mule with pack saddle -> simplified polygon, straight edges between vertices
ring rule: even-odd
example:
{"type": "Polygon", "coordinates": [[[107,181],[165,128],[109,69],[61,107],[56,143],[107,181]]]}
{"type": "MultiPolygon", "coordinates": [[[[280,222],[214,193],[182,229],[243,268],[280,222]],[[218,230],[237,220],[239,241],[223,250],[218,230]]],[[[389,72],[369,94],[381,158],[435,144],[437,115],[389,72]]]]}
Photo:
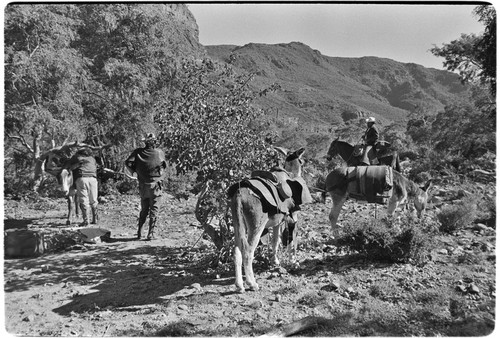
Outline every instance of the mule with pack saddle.
{"type": "Polygon", "coordinates": [[[238,292],[245,292],[242,267],[245,272],[246,281],[251,290],[259,290],[253,271],[253,262],[255,251],[264,229],[272,229],[272,263],[279,266],[279,260],[277,256],[280,237],[291,247],[292,252],[296,251],[296,246],[300,205],[312,202],[312,198],[306,183],[302,177],[302,156],[305,149],[301,148],[293,152],[288,152],[280,148],[274,148],[287,156],[283,168],[275,167],[268,171],[254,171],[251,176],[229,187],[228,194],[230,201],[235,237],[234,259],[235,265],[235,285],[238,292]]]}
{"type": "Polygon", "coordinates": [[[332,207],[329,215],[329,219],[333,235],[336,237],[340,234],[340,228],[337,223],[343,205],[348,198],[384,205],[388,206],[387,212],[388,216],[392,217],[397,207],[406,203],[412,202],[419,218],[421,217],[426,208],[429,195],[429,191],[432,185],[430,179],[422,188],[414,182],[408,179],[391,167],[383,165],[384,166],[377,166],[338,167],[328,174],[325,181],[325,188],[331,197],[332,201],[332,207]]]}
{"type": "MultiPolygon", "coordinates": [[[[337,138],[331,143],[327,152],[326,159],[329,160],[338,155],[345,161],[348,166],[355,166],[362,165],[363,145],[352,145],[348,142],[342,141],[337,138]]],[[[400,160],[397,152],[391,149],[391,145],[390,142],[379,140],[372,149],[374,151],[368,153],[370,162],[370,165],[387,165],[391,167],[396,171],[401,172],[400,160]]]]}

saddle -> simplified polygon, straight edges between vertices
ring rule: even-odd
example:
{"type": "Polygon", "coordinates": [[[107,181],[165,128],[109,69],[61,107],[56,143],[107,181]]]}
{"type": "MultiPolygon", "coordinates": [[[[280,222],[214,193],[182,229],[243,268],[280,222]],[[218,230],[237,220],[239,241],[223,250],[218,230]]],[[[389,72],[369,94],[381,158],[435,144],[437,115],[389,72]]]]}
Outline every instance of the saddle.
{"type": "MultiPolygon", "coordinates": [[[[389,142],[382,140],[376,142],[372,149],[373,154],[373,158],[369,158],[373,164],[373,160],[378,157],[383,155],[386,151],[390,149],[391,145],[389,142]]],[[[366,147],[362,144],[358,144],[354,146],[353,154],[352,156],[357,158],[362,156],[363,155],[364,147],[366,147]]]]}
{"type": "Polygon", "coordinates": [[[348,186],[347,190],[350,197],[357,200],[365,200],[370,203],[385,204],[390,196],[393,183],[393,172],[391,167],[385,166],[360,166],[358,167],[348,167],[347,170],[348,186]]]}
{"type": "Polygon", "coordinates": [[[231,198],[237,191],[241,187],[245,187],[249,188],[258,196],[262,203],[264,212],[273,213],[279,213],[288,214],[295,210],[299,210],[299,205],[312,202],[312,197],[305,181],[301,178],[290,179],[285,182],[279,182],[274,174],[269,171],[253,171],[250,178],[246,178],[241,181],[230,186],[228,190],[228,197],[231,198]],[[284,203],[288,198],[292,198],[295,206],[290,210],[288,207],[289,203],[284,203]]]}

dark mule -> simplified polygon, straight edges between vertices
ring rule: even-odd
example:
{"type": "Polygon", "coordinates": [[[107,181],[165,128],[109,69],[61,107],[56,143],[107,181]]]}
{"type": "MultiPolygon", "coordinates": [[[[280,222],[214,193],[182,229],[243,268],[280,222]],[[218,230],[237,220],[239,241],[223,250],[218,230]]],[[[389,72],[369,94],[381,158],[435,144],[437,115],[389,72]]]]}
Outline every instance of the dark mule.
{"type": "MultiPolygon", "coordinates": [[[[406,178],[401,174],[393,170],[393,175],[392,190],[390,190],[390,196],[388,200],[388,207],[387,212],[389,216],[393,216],[394,212],[399,205],[408,202],[412,200],[418,216],[420,218],[427,205],[428,195],[428,191],[432,185],[430,180],[422,188],[412,181],[406,178]]],[[[329,217],[332,232],[335,237],[339,235],[340,228],[336,224],[343,205],[349,195],[348,187],[349,181],[346,167],[340,167],[335,169],[326,177],[326,189],[332,199],[332,206],[329,217]]]]}
{"type": "Polygon", "coordinates": [[[301,180],[302,166],[301,157],[305,149],[302,148],[294,152],[288,152],[283,169],[272,172],[276,186],[286,187],[290,190],[287,198],[282,201],[280,208],[268,208],[266,200],[259,192],[245,180],[232,186],[228,193],[231,199],[231,207],[235,239],[234,257],[235,267],[235,284],[238,292],[245,292],[243,280],[242,265],[245,271],[246,281],[251,290],[259,290],[255,279],[252,265],[256,248],[265,228],[269,228],[273,233],[272,240],[273,264],[280,265],[277,256],[280,234],[289,219],[297,220],[297,215],[299,211],[298,204],[308,202],[304,196],[298,196],[298,191],[309,193],[303,179],[299,191],[292,187],[301,180]]]}
{"type": "MultiPolygon", "coordinates": [[[[340,141],[338,137],[331,144],[327,153],[326,158],[330,161],[335,155],[340,155],[347,164],[349,166],[356,166],[360,165],[362,157],[360,153],[358,156],[356,153],[356,147],[346,142],[340,141]]],[[[387,146],[382,145],[386,142],[380,142],[375,146],[376,152],[376,157],[380,165],[387,165],[391,167],[398,172],[402,172],[401,171],[399,156],[396,151],[390,151],[387,146]]]]}

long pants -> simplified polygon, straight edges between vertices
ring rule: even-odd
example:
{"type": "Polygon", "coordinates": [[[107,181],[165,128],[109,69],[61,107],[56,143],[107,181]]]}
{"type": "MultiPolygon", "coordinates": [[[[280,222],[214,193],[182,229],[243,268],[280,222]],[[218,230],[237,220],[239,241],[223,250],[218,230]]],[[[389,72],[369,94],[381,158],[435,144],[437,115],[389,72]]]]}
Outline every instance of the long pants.
{"type": "Polygon", "coordinates": [[[93,209],[97,207],[98,201],[97,202],[98,194],[98,185],[96,177],[81,177],[76,180],[77,196],[80,203],[88,207],[89,205],[93,209]]]}
{"type": "Polygon", "coordinates": [[[372,145],[366,145],[363,152],[361,162],[366,163],[364,164],[370,165],[371,161],[372,160],[376,157],[375,154],[374,150],[372,145]]]}
{"type": "Polygon", "coordinates": [[[160,182],[152,183],[143,183],[139,182],[139,190],[141,201],[141,210],[139,216],[139,224],[143,224],[148,216],[149,213],[149,218],[156,218],[161,200],[162,195],[161,184],[160,182]]]}

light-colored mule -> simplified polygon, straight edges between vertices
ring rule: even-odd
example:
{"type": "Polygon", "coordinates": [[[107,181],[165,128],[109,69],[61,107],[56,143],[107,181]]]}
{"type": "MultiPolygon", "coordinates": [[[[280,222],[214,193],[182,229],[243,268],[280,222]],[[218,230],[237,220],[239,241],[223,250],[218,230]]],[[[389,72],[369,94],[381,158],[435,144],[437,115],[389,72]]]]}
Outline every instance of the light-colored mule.
{"type": "Polygon", "coordinates": [[[77,201],[76,189],[74,188],[74,184],[72,172],[68,169],[64,168],[57,176],[58,182],[60,185],[61,190],[65,193],[67,201],[68,207],[68,213],[67,218],[66,225],[70,225],[72,223],[72,219],[78,218],[79,214],[79,207],[77,201]]]}
{"type": "MultiPolygon", "coordinates": [[[[412,181],[406,178],[394,169],[393,174],[393,184],[392,193],[388,201],[387,215],[392,217],[397,207],[412,200],[419,219],[426,208],[429,195],[428,193],[432,185],[430,180],[422,188],[412,181]]],[[[345,167],[340,167],[335,169],[326,177],[326,189],[331,197],[332,201],[332,207],[329,214],[329,219],[333,235],[338,237],[340,229],[337,223],[342,207],[349,195],[348,188],[348,180],[345,167]]]]}
{"type": "MultiPolygon", "coordinates": [[[[231,198],[231,207],[235,238],[234,258],[235,268],[235,285],[238,292],[245,292],[242,271],[242,264],[245,271],[246,281],[251,290],[259,290],[257,285],[252,267],[255,251],[262,233],[265,228],[272,228],[273,232],[272,241],[273,263],[279,265],[277,254],[280,236],[282,229],[285,224],[284,220],[286,216],[282,213],[278,212],[265,212],[263,205],[259,197],[248,187],[241,186],[231,198]]],[[[286,183],[287,180],[302,176],[302,162],[301,157],[304,152],[304,147],[294,152],[289,152],[284,164],[284,170],[273,172],[276,177],[278,182],[286,183]]],[[[286,205],[289,210],[294,207],[294,200],[290,197],[285,200],[286,205]]]]}

